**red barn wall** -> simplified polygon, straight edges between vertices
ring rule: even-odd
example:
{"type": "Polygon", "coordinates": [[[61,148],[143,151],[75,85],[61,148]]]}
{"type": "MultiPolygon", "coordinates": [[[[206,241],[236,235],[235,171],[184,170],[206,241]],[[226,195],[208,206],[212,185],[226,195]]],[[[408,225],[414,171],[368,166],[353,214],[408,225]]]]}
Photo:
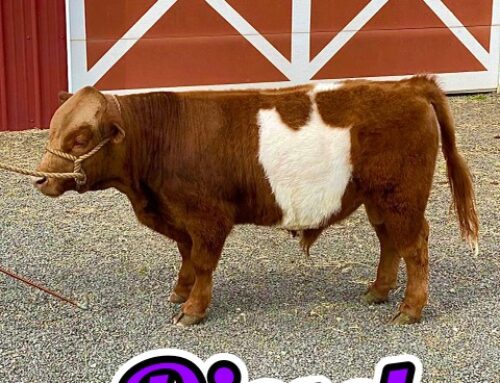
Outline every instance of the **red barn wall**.
{"type": "Polygon", "coordinates": [[[437,73],[445,90],[451,92],[469,92],[493,90],[498,84],[500,33],[500,0],[213,0],[83,0],[69,1],[71,74],[70,87],[74,91],[85,85],[93,85],[102,90],[127,92],[169,88],[282,86],[313,81],[332,81],[348,78],[395,78],[420,73],[437,73]]]}
{"type": "Polygon", "coordinates": [[[32,128],[47,127],[51,116],[57,105],[57,91],[67,89],[67,63],[66,40],[65,5],[64,0],[0,0],[0,131],[28,129],[32,128]]]}

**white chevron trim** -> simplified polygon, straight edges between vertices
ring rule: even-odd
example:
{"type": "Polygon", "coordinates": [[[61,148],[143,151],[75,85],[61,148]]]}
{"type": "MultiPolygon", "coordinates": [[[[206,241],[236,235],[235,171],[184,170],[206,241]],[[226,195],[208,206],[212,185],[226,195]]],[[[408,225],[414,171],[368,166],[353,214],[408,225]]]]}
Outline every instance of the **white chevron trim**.
{"type": "Polygon", "coordinates": [[[329,43],[309,64],[307,76],[310,79],[329,61],[336,55],[359,30],[381,10],[383,6],[387,4],[389,0],[372,0],[336,35],[329,43]]]}
{"type": "Polygon", "coordinates": [[[450,30],[455,36],[470,52],[486,69],[491,70],[491,66],[492,62],[490,54],[475,38],[469,31],[441,0],[423,0],[426,4],[436,15],[450,30]]]}
{"type": "Polygon", "coordinates": [[[248,41],[266,58],[279,70],[287,77],[291,78],[291,63],[266,39],[246,20],[224,0],[204,0],[216,11],[248,41]]]}
{"type": "Polygon", "coordinates": [[[80,29],[76,30],[72,36],[72,40],[77,35],[83,32],[83,41],[76,41],[72,49],[74,54],[73,61],[79,68],[77,69],[80,74],[78,81],[73,81],[70,87],[74,90],[79,88],[84,85],[97,83],[103,77],[158,21],[178,0],[157,0],[133,26],[107,51],[91,69],[87,71],[87,61],[86,44],[84,31],[85,25],[85,19],[84,4],[83,0],[71,0],[67,0],[67,7],[69,1],[72,2],[71,6],[75,5],[79,9],[74,10],[73,15],[78,15],[81,19],[76,24],[80,29]]]}

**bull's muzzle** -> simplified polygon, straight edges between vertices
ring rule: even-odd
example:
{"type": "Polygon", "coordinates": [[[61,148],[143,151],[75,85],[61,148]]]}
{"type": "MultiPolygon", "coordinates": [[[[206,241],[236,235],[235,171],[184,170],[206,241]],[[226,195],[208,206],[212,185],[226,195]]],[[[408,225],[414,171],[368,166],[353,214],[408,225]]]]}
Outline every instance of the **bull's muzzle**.
{"type": "Polygon", "coordinates": [[[71,154],[52,148],[48,146],[46,149],[49,153],[69,161],[73,162],[73,166],[74,168],[72,173],[57,173],[53,172],[49,173],[43,173],[41,178],[35,181],[35,187],[40,188],[44,186],[48,182],[48,178],[63,179],[69,179],[73,178],[75,181],[77,190],[87,182],[87,177],[82,165],[83,161],[89,158],[95,154],[110,141],[110,137],[103,140],[87,153],[80,156],[75,156],[71,154]]]}

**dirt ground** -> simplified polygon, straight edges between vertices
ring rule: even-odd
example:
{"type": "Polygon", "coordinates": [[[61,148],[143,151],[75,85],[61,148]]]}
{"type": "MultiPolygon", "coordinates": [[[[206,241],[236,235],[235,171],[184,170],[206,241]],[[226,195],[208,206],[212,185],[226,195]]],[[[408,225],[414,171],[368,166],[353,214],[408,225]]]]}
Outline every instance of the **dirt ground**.
{"type": "MultiPolygon", "coordinates": [[[[205,358],[216,352],[230,352],[242,357],[249,369],[250,378],[271,377],[287,380],[307,375],[322,374],[337,383],[353,377],[370,377],[377,361],[384,356],[407,353],[419,356],[424,364],[424,382],[499,382],[500,371],[500,98],[497,94],[450,97],[456,122],[459,148],[468,161],[474,174],[481,228],[480,253],[476,258],[460,239],[456,220],[448,214],[450,194],[445,175],[444,162],[440,154],[427,214],[431,226],[430,249],[430,300],[422,323],[407,327],[388,326],[387,322],[402,297],[406,274],[401,272],[400,287],[386,305],[367,306],[360,298],[368,283],[374,278],[378,255],[378,243],[362,209],[344,222],[328,230],[312,249],[310,258],[304,258],[296,241],[281,231],[250,226],[237,227],[228,241],[215,280],[214,299],[208,320],[196,328],[180,329],[170,324],[177,308],[167,300],[180,263],[175,245],[138,224],[126,199],[115,190],[81,195],[70,193],[54,200],[43,196],[33,189],[28,178],[0,171],[0,264],[89,305],[89,311],[78,310],[0,274],[0,382],[108,382],[121,363],[148,349],[171,347],[184,349],[205,358]]],[[[41,155],[47,138],[46,131],[0,134],[0,162],[34,167],[41,155]]]]}

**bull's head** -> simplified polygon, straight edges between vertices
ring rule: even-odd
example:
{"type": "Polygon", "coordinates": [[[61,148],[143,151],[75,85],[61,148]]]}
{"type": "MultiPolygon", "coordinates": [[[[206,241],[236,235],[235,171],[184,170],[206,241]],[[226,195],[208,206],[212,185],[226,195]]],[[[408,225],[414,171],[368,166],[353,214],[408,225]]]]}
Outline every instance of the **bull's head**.
{"type": "Polygon", "coordinates": [[[81,192],[98,189],[108,180],[117,176],[118,171],[115,160],[122,156],[125,133],[122,127],[121,116],[117,101],[110,96],[106,96],[90,86],[82,89],[73,95],[65,92],[59,94],[61,105],[54,114],[50,123],[48,150],[44,155],[37,171],[55,173],[74,173],[74,159],[85,155],[105,141],[104,146],[81,163],[83,177],[78,179],[39,178],[33,184],[45,195],[56,197],[69,190],[77,190],[81,192]]]}

